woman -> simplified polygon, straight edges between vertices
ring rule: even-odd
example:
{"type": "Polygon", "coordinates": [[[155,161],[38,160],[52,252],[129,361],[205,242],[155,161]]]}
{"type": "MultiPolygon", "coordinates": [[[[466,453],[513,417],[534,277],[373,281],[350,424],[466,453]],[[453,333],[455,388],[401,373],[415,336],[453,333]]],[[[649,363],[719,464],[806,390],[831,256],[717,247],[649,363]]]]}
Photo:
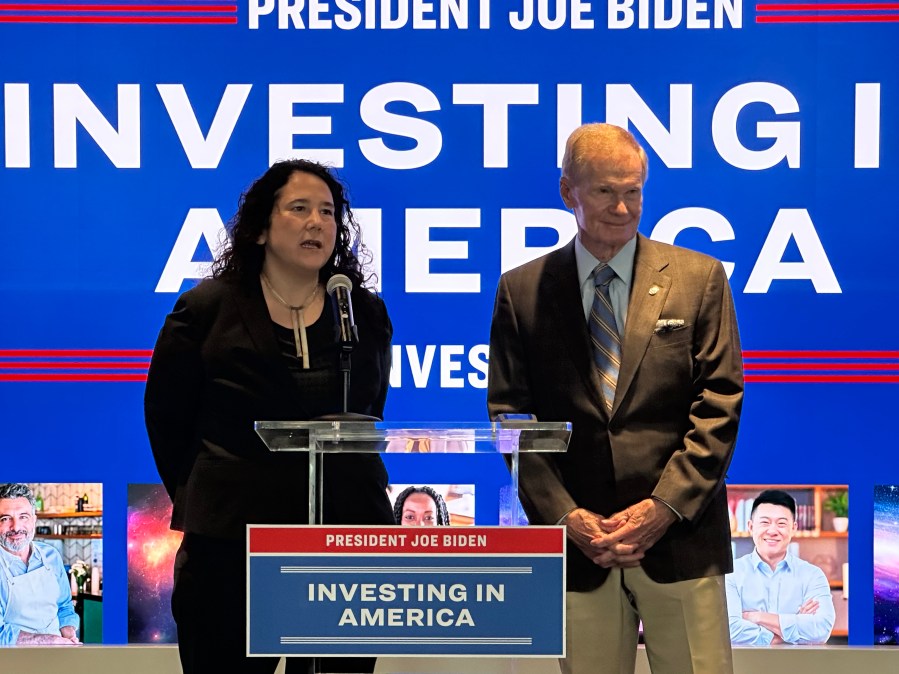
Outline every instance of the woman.
{"type": "MultiPolygon", "coordinates": [[[[358,230],[342,185],[325,166],[301,159],[276,163],[245,192],[230,226],[230,245],[214,265],[213,275],[180,297],[160,332],[150,367],[145,397],[145,413],[149,438],[160,476],[174,504],[172,528],[186,532],[176,559],[172,608],[177,625],[182,666],[185,672],[273,672],[276,659],[245,658],[245,527],[247,523],[307,524],[308,479],[306,454],[269,452],[253,430],[255,420],[307,420],[344,409],[332,310],[324,285],[333,274],[344,274],[353,282],[352,302],[360,339],[354,351],[348,411],[381,417],[388,385],[392,328],[382,300],[365,288],[361,265],[350,245],[358,230]]],[[[328,456],[324,462],[323,521],[338,524],[394,524],[386,492],[387,476],[379,455],[358,454],[328,456]]],[[[308,660],[288,659],[289,671],[305,670],[308,660]]]]}
{"type": "Polygon", "coordinates": [[[407,526],[446,526],[450,525],[449,515],[445,501],[441,495],[429,486],[416,487],[411,485],[398,494],[395,502],[393,511],[396,524],[407,526]]]}

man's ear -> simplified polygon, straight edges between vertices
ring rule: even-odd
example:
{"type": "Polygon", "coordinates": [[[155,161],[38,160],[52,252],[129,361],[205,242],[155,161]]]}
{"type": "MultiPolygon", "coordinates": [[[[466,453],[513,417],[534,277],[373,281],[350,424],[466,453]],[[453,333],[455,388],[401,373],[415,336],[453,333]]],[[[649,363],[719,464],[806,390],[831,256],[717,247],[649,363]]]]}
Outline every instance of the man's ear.
{"type": "Polygon", "coordinates": [[[264,245],[267,241],[267,229],[260,234],[256,241],[257,245],[264,245]]]}
{"type": "Polygon", "coordinates": [[[569,178],[562,176],[560,179],[560,194],[564,204],[568,209],[573,209],[572,188],[569,178]]]}

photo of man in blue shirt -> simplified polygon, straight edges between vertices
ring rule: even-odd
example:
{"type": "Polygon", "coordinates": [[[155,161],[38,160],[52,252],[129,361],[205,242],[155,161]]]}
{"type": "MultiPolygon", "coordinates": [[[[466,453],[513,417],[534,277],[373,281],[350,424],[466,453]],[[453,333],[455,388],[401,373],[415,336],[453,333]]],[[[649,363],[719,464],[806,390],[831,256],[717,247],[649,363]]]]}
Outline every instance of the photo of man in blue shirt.
{"type": "Polygon", "coordinates": [[[796,519],[796,501],[787,491],[765,490],[754,501],[748,528],[755,546],[751,553],[735,560],[733,573],[726,575],[725,580],[731,640],[734,645],[766,646],[786,643],[797,645],[825,643],[829,638],[835,622],[835,611],[828,580],[822,570],[791,553],[789,547],[797,528],[796,519]]]}
{"type": "Polygon", "coordinates": [[[79,619],[74,610],[71,595],[71,589],[59,551],[48,545],[33,541],[36,527],[35,496],[26,484],[0,484],[0,646],[33,645],[72,645],[80,643],[76,635],[79,619]]]}

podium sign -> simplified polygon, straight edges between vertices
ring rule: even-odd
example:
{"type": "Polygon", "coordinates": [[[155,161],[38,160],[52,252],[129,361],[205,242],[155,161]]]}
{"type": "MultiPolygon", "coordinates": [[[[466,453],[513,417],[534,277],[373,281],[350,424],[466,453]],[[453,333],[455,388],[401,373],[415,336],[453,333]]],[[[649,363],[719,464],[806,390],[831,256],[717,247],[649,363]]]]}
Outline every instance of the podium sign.
{"type": "Polygon", "coordinates": [[[248,529],[248,655],[367,656],[557,657],[564,656],[565,576],[565,536],[563,527],[429,527],[293,526],[251,525],[248,529]]]}

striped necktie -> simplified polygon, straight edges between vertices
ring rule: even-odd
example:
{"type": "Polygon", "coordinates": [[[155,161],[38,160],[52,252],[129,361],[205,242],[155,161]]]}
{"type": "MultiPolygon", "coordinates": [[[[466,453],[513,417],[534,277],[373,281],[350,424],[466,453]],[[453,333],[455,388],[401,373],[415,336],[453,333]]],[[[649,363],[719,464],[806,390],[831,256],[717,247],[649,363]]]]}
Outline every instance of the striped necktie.
{"type": "Polygon", "coordinates": [[[593,349],[594,362],[600,377],[602,391],[607,410],[612,409],[621,361],[621,344],[614,313],[609,296],[609,285],[612,279],[616,277],[615,271],[605,263],[600,263],[594,270],[595,293],[588,323],[593,349]]]}

